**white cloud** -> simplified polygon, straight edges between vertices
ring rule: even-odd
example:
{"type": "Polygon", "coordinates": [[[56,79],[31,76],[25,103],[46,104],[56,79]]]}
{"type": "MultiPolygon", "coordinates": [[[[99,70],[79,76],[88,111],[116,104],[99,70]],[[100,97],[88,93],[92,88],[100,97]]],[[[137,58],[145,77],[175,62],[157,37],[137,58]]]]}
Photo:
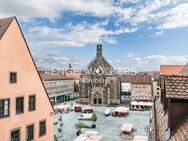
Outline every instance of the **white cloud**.
{"type": "Polygon", "coordinates": [[[90,15],[98,17],[105,17],[110,19],[111,17],[115,18],[116,25],[118,22],[129,23],[133,25],[136,25],[143,22],[153,22],[157,16],[160,21],[166,14],[166,19],[162,22],[164,22],[161,26],[161,28],[175,28],[181,26],[187,26],[187,5],[186,1],[180,1],[184,4],[178,4],[177,0],[151,0],[153,1],[144,0],[140,2],[139,0],[117,0],[116,3],[112,0],[68,0],[70,1],[64,0],[40,0],[42,1],[34,0],[25,2],[25,0],[1,0],[0,11],[0,17],[5,17],[15,15],[22,19],[27,20],[33,18],[46,18],[53,21],[60,17],[62,13],[66,11],[73,12],[76,14],[86,15],[90,15]]]}
{"type": "Polygon", "coordinates": [[[77,14],[87,14],[95,16],[103,17],[107,17],[112,15],[116,10],[123,14],[127,14],[131,10],[127,9],[127,13],[125,8],[123,11],[120,7],[115,7],[113,4],[113,0],[68,0],[70,1],[64,0],[45,0],[41,1],[35,0],[25,2],[25,0],[13,0],[15,1],[7,0],[3,0],[1,1],[0,10],[0,15],[1,17],[13,15],[16,15],[23,19],[33,18],[38,17],[43,18],[47,18],[51,20],[55,20],[59,16],[61,12],[66,11],[71,11],[76,13],[77,14]]]}
{"type": "MultiPolygon", "coordinates": [[[[67,27],[55,28],[45,26],[33,27],[30,31],[30,36],[32,39],[32,44],[38,46],[60,46],[81,47],[90,44],[98,42],[99,39],[103,38],[103,41],[110,44],[114,44],[117,42],[114,36],[124,33],[134,32],[138,30],[142,25],[144,23],[150,24],[149,27],[153,27],[150,30],[157,28],[162,29],[164,33],[166,31],[163,29],[173,29],[188,26],[188,4],[186,0],[181,1],[179,0],[142,0],[144,1],[136,0],[116,0],[116,4],[114,0],[46,0],[33,0],[25,2],[25,0],[1,0],[0,11],[0,18],[15,15],[21,20],[28,21],[35,18],[45,18],[51,21],[56,22],[58,18],[64,18],[61,17],[63,12],[72,12],[76,15],[77,14],[84,16],[95,16],[98,23],[93,24],[88,22],[86,23],[83,22],[77,25],[67,24],[67,27]],[[115,30],[107,30],[106,26],[114,26],[115,30]],[[42,39],[39,43],[36,38],[37,38],[42,39]]],[[[157,36],[164,34],[161,32],[151,33],[157,36]]]]}
{"type": "Polygon", "coordinates": [[[82,62],[82,61],[78,59],[78,57],[74,55],[70,55],[70,54],[68,55],[59,53],[55,51],[44,51],[40,52],[40,51],[33,50],[32,53],[34,57],[34,59],[38,67],[43,67],[52,68],[56,67],[57,68],[67,69],[69,63],[70,63],[76,68],[82,68],[85,64],[85,62],[82,62]]]}
{"type": "Polygon", "coordinates": [[[158,28],[163,29],[172,29],[180,27],[184,27],[188,26],[188,3],[186,4],[181,4],[175,7],[170,9],[170,10],[158,13],[157,15],[160,19],[161,17],[164,18],[160,20],[163,22],[161,24],[158,28]]]}
{"type": "Polygon", "coordinates": [[[161,64],[183,64],[183,65],[187,63],[188,61],[188,55],[169,55],[152,55],[141,57],[133,53],[130,53],[118,59],[118,61],[114,62],[114,66],[118,67],[123,67],[136,68],[137,71],[144,71],[159,70],[161,64]]]}
{"type": "Polygon", "coordinates": [[[163,30],[159,31],[158,31],[154,33],[155,34],[151,36],[163,36],[164,32],[163,30]]]}
{"type": "Polygon", "coordinates": [[[111,44],[115,44],[117,42],[113,35],[118,35],[125,32],[133,32],[137,30],[138,29],[132,28],[134,29],[126,29],[128,28],[116,30],[114,31],[105,29],[106,21],[104,21],[104,22],[92,24],[93,25],[86,23],[88,22],[83,22],[79,24],[75,25],[69,24],[65,26],[67,28],[50,28],[46,26],[38,27],[33,27],[29,29],[28,40],[31,40],[32,44],[32,46],[36,46],[61,47],[82,47],[86,45],[86,44],[90,44],[94,43],[94,44],[98,43],[100,39],[104,42],[111,44]]]}

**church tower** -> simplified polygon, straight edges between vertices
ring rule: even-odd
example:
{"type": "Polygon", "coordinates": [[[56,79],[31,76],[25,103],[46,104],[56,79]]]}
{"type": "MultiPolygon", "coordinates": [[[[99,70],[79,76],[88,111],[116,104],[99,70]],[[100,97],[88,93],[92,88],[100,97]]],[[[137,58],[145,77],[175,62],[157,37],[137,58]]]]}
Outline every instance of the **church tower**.
{"type": "Polygon", "coordinates": [[[96,53],[96,57],[102,57],[102,44],[97,44],[97,47],[96,50],[97,48],[96,53]]]}
{"type": "Polygon", "coordinates": [[[96,49],[96,56],[90,63],[87,67],[86,70],[81,73],[80,80],[80,103],[95,105],[103,105],[120,104],[120,87],[119,82],[118,75],[111,65],[108,62],[104,57],[102,54],[102,44],[97,44],[96,49]]]}

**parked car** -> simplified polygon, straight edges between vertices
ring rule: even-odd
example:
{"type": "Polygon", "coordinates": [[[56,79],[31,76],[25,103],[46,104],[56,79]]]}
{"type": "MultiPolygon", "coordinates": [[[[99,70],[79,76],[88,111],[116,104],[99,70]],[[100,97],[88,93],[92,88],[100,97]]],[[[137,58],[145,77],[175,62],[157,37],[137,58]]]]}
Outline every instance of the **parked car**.
{"type": "Polygon", "coordinates": [[[92,113],[93,112],[93,108],[91,107],[88,107],[84,108],[83,112],[86,113],[92,113]]]}
{"type": "Polygon", "coordinates": [[[111,109],[107,109],[104,111],[104,115],[107,116],[111,115],[111,109]]]}
{"type": "Polygon", "coordinates": [[[75,106],[75,112],[81,112],[82,111],[82,107],[80,106],[75,106]]]}
{"type": "Polygon", "coordinates": [[[78,120],[91,120],[93,115],[94,114],[89,114],[91,113],[87,114],[81,114],[78,118],[78,120]]]}

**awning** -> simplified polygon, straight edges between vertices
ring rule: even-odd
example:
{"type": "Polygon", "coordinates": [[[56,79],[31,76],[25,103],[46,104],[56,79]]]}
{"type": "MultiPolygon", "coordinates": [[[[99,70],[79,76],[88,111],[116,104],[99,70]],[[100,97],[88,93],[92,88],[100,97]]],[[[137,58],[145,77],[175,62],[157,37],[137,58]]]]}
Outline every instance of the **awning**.
{"type": "Polygon", "coordinates": [[[151,102],[145,102],[145,106],[153,106],[153,103],[151,102]]]}
{"type": "Polygon", "coordinates": [[[145,103],[143,102],[139,102],[138,105],[141,106],[145,106],[145,103]]]}
{"type": "Polygon", "coordinates": [[[66,93],[66,94],[63,95],[65,96],[70,96],[70,93],[66,93]]]}
{"type": "Polygon", "coordinates": [[[133,125],[131,124],[124,124],[121,129],[122,132],[132,133],[131,132],[133,128],[133,125]]]}
{"type": "Polygon", "coordinates": [[[139,102],[133,101],[132,100],[131,105],[138,106],[153,106],[153,103],[151,102],[141,102],[143,101],[139,102]]]}
{"type": "Polygon", "coordinates": [[[62,109],[69,108],[71,106],[69,105],[56,105],[55,104],[54,109],[62,109]]]}
{"type": "Polygon", "coordinates": [[[76,138],[74,141],[101,141],[103,137],[100,133],[99,135],[99,132],[95,131],[87,131],[85,132],[76,138]]]}
{"type": "Polygon", "coordinates": [[[115,112],[124,113],[128,113],[129,112],[129,108],[125,107],[118,107],[113,111],[115,112]]]}
{"type": "Polygon", "coordinates": [[[138,102],[134,101],[133,102],[132,100],[131,105],[138,105],[138,102]]]}
{"type": "Polygon", "coordinates": [[[148,141],[148,137],[144,136],[134,136],[134,137],[133,141],[148,141]]]}

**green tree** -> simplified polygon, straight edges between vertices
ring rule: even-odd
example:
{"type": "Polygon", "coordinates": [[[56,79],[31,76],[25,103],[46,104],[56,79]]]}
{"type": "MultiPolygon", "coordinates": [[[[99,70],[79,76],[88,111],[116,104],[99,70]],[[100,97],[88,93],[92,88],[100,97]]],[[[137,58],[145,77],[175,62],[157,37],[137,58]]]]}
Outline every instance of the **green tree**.
{"type": "Polygon", "coordinates": [[[75,93],[79,92],[79,87],[78,83],[74,82],[74,91],[75,93]]]}
{"type": "Polygon", "coordinates": [[[93,122],[94,125],[97,120],[97,117],[95,113],[94,113],[91,118],[91,119],[93,122]]]}

